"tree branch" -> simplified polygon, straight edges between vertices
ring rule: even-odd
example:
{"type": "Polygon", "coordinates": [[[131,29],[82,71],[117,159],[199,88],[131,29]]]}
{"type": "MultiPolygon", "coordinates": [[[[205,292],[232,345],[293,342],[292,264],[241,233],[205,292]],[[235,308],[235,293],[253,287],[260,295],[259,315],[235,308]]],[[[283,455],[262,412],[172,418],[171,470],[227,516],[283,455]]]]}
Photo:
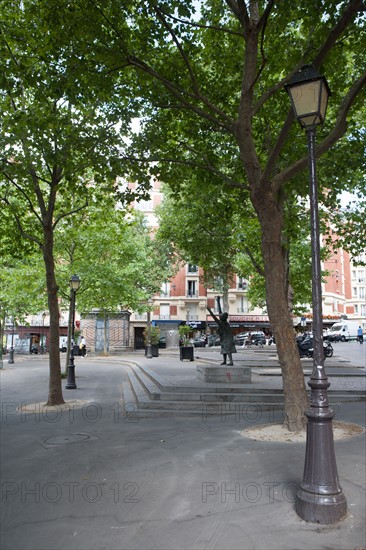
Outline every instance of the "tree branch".
{"type": "Polygon", "coordinates": [[[245,2],[242,0],[225,0],[228,6],[239,21],[243,29],[244,33],[245,38],[249,30],[249,16],[245,2]]]}
{"type": "MultiPolygon", "coordinates": [[[[362,0],[351,0],[349,4],[344,11],[338,22],[331,30],[327,38],[315,57],[313,63],[315,67],[319,69],[322,63],[336,42],[347,26],[361,8],[363,3],[362,0]]],[[[354,85],[344,99],[340,110],[334,130],[330,133],[328,137],[316,150],[317,156],[321,155],[331,147],[345,133],[346,127],[342,131],[342,126],[345,125],[346,116],[351,105],[362,87],[362,76],[359,82],[354,85]],[[342,116],[343,108],[346,111],[342,120],[342,116]]],[[[288,136],[294,116],[290,109],[267,163],[262,179],[263,183],[268,178],[275,165],[288,136]]],[[[286,181],[305,168],[307,164],[307,157],[301,159],[273,179],[274,189],[278,190],[284,181],[286,181]],[[285,180],[281,179],[284,174],[285,180]]],[[[256,104],[255,109],[258,109],[270,95],[279,89],[301,68],[298,66],[284,79],[270,90],[256,104]]]]}
{"type": "Polygon", "coordinates": [[[86,201],[83,205],[70,211],[59,215],[55,220],[53,224],[53,229],[55,229],[56,225],[63,219],[73,214],[82,210],[88,206],[88,201],[86,201]]]}
{"type": "MultiPolygon", "coordinates": [[[[366,83],[366,71],[354,84],[342,101],[334,127],[321,143],[316,148],[315,153],[317,157],[319,157],[331,148],[335,143],[341,139],[346,132],[347,128],[346,120],[349,111],[361,90],[366,83]]],[[[287,181],[291,179],[307,167],[308,157],[306,156],[296,162],[273,178],[272,182],[275,190],[277,190],[287,181]]]]}
{"type": "Polygon", "coordinates": [[[162,23],[171,35],[174,42],[182,58],[187,69],[192,83],[193,89],[198,97],[200,94],[198,85],[194,74],[191,66],[182,46],[179,41],[175,33],[164,17],[160,9],[156,6],[154,6],[154,10],[162,23]]]}
{"type": "MultiPolygon", "coordinates": [[[[363,0],[351,0],[343,12],[338,22],[331,30],[327,38],[319,50],[312,62],[314,66],[319,70],[330,50],[335,44],[352,19],[359,12],[365,9],[363,0]]],[[[275,93],[279,90],[298,72],[305,62],[305,52],[302,59],[292,71],[284,78],[267,91],[255,104],[253,110],[253,114],[256,114],[267,100],[275,93]]]]}
{"type": "Polygon", "coordinates": [[[163,84],[169,91],[182,105],[191,111],[213,123],[214,125],[226,130],[227,132],[232,133],[234,121],[225,113],[213,105],[206,99],[202,96],[198,97],[179,87],[159,73],[158,73],[143,61],[133,56],[127,58],[133,66],[152,76],[163,84]],[[199,99],[216,114],[222,119],[222,122],[209,113],[198,107],[189,101],[185,97],[195,100],[199,99]]]}
{"type": "Polygon", "coordinates": [[[159,8],[162,13],[167,17],[177,22],[185,24],[194,27],[200,28],[206,30],[210,30],[219,31],[234,35],[243,38],[243,34],[224,27],[218,27],[214,25],[205,25],[179,18],[172,15],[159,8]]]}
{"type": "Polygon", "coordinates": [[[253,83],[253,87],[259,79],[262,72],[266,64],[266,59],[264,51],[264,41],[265,31],[269,16],[273,6],[275,0],[270,0],[266,7],[266,8],[259,21],[257,27],[262,29],[261,31],[261,35],[260,48],[262,61],[261,66],[258,71],[255,79],[253,83]]]}
{"type": "Polygon", "coordinates": [[[327,38],[320,49],[313,62],[314,66],[319,69],[327,55],[338,39],[358,12],[366,11],[365,10],[364,0],[350,0],[348,6],[344,10],[342,15],[338,22],[331,30],[327,38]]]}
{"type": "MultiPolygon", "coordinates": [[[[154,158],[156,157],[148,158],[139,158],[131,156],[125,155],[123,159],[130,162],[143,163],[154,163],[158,162],[168,164],[179,164],[193,167],[198,168],[205,171],[209,171],[213,173],[219,177],[230,187],[244,189],[249,191],[249,187],[245,183],[236,181],[231,178],[215,168],[205,157],[202,157],[206,164],[202,164],[198,162],[185,159],[179,159],[175,157],[169,158],[154,158]]],[[[194,149],[190,149],[185,143],[184,145],[187,149],[195,152],[194,149]]]]}
{"type": "Polygon", "coordinates": [[[248,247],[244,247],[244,250],[245,252],[249,257],[251,261],[253,266],[259,275],[263,276],[264,278],[265,274],[264,269],[259,265],[252,253],[251,249],[248,247]]]}
{"type": "MultiPolygon", "coordinates": [[[[23,188],[14,180],[12,179],[8,173],[5,170],[2,172],[5,177],[17,190],[17,191],[21,193],[25,199],[28,204],[31,211],[35,216],[41,224],[41,219],[40,217],[34,208],[32,200],[30,198],[23,188]]],[[[7,204],[11,205],[10,204],[10,202],[6,198],[7,204]]]]}
{"type": "Polygon", "coordinates": [[[44,244],[32,235],[28,233],[24,230],[19,217],[16,213],[12,206],[11,202],[6,198],[1,196],[0,201],[4,202],[9,208],[11,211],[14,217],[20,233],[25,239],[30,240],[30,241],[36,243],[41,249],[43,245],[44,244]]]}

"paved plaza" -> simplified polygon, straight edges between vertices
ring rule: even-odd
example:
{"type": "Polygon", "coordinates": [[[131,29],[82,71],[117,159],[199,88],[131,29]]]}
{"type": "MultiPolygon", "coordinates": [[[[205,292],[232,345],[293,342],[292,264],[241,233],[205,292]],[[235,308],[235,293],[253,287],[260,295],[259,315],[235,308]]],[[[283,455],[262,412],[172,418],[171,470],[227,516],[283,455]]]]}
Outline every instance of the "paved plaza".
{"type": "MultiPolygon", "coordinates": [[[[14,365],[5,364],[1,374],[2,417],[1,428],[2,550],[167,549],[332,549],[347,550],[365,548],[365,433],[335,442],[337,465],[341,485],[348,502],[348,516],[336,526],[324,526],[303,522],[296,514],[294,508],[296,489],[302,477],[305,447],[303,442],[255,441],[245,436],[245,429],[251,426],[281,422],[281,408],[257,407],[256,414],[201,414],[197,411],[159,409],[139,411],[131,406],[126,415],[126,385],[129,371],[137,366],[153,373],[157,380],[196,390],[195,366],[200,362],[216,364],[221,360],[218,350],[196,349],[194,363],[179,361],[178,353],[162,349],[158,358],[148,359],[139,351],[118,357],[76,357],[76,390],[64,390],[64,397],[70,406],[51,411],[42,408],[48,393],[48,356],[16,357],[14,365]]],[[[333,402],[337,420],[365,426],[365,401],[354,393],[365,390],[365,364],[340,355],[335,345],[335,357],[326,365],[331,388],[339,390],[339,402],[333,402]]],[[[253,392],[257,386],[274,392],[282,387],[274,349],[240,350],[235,357],[235,364],[251,364],[253,392]]],[[[311,369],[311,362],[304,362],[304,373],[311,369]]]]}

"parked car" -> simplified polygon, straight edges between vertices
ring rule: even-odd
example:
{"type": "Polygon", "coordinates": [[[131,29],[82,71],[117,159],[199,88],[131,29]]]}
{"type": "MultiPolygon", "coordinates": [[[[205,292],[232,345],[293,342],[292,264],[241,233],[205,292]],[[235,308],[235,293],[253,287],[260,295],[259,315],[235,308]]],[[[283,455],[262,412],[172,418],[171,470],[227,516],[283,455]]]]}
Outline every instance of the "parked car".
{"type": "Polygon", "coordinates": [[[159,336],[159,340],[158,347],[162,349],[162,348],[166,348],[166,342],[165,335],[164,335],[160,337],[159,336]]]}
{"type": "Polygon", "coordinates": [[[208,338],[208,342],[207,342],[209,347],[215,346],[219,346],[220,344],[220,337],[217,335],[209,335],[208,338]]]}
{"type": "Polygon", "coordinates": [[[265,335],[263,331],[254,331],[252,332],[246,332],[240,333],[235,336],[234,337],[234,341],[236,345],[240,345],[242,346],[245,342],[245,346],[249,344],[250,340],[252,345],[264,345],[266,344],[266,340],[265,335]]]}
{"type": "Polygon", "coordinates": [[[199,337],[194,339],[193,343],[194,347],[205,347],[207,343],[207,339],[206,336],[199,336],[199,337]]]}

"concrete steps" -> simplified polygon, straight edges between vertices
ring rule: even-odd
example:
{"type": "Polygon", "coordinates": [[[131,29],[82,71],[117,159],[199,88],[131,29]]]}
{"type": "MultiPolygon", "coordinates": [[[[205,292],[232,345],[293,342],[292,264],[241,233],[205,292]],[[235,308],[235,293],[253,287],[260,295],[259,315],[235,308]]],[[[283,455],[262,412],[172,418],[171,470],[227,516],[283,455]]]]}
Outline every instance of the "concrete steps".
{"type": "MultiPolygon", "coordinates": [[[[284,401],[282,389],[265,389],[248,384],[244,385],[212,384],[199,383],[190,385],[177,385],[153,372],[148,367],[130,363],[126,377],[123,382],[123,391],[126,414],[133,414],[137,416],[152,416],[158,414],[172,415],[176,414],[211,415],[254,415],[263,411],[283,411],[284,401]]],[[[365,394],[363,390],[349,391],[329,389],[328,393],[330,404],[335,403],[365,399],[365,394]]]]}

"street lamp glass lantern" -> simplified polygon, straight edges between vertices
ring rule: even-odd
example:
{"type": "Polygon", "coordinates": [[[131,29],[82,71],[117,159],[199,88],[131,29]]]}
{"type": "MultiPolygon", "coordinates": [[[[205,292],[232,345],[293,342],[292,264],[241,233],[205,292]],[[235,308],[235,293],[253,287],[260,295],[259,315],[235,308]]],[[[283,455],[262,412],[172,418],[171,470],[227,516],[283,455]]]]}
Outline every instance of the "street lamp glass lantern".
{"type": "Polygon", "coordinates": [[[303,128],[320,125],[324,123],[327,109],[328,99],[331,94],[326,78],[318,73],[312,65],[305,65],[302,69],[291,78],[285,88],[290,97],[296,118],[303,128]]]}
{"type": "Polygon", "coordinates": [[[72,290],[76,291],[79,289],[80,285],[81,282],[79,277],[78,276],[74,274],[70,279],[70,286],[72,289],[72,290]]]}

